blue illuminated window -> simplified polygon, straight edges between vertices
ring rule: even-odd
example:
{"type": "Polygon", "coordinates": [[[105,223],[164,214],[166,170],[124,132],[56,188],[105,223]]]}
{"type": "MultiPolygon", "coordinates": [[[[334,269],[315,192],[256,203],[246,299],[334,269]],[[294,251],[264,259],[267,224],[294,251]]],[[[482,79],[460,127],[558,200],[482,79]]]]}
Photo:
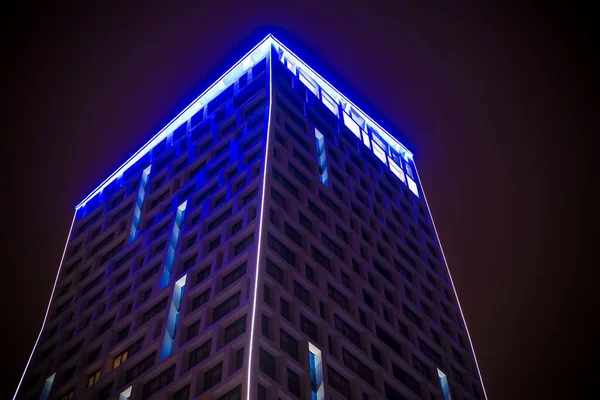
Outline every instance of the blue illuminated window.
{"type": "Polygon", "coordinates": [[[164,288],[170,281],[170,277],[172,272],[175,255],[177,248],[180,236],[181,227],[187,205],[187,199],[177,209],[174,223],[169,243],[169,246],[164,267],[160,285],[160,289],[164,288]]]}
{"type": "Polygon", "coordinates": [[[441,388],[444,398],[444,400],[452,400],[451,397],[448,381],[446,375],[438,368],[437,370],[441,388]]]}

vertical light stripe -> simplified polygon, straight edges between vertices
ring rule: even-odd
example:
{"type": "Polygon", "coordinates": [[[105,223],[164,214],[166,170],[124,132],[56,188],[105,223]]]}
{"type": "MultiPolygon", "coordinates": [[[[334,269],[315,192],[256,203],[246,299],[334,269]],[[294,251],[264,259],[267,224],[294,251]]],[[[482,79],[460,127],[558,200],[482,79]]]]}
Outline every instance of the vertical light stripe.
{"type": "Polygon", "coordinates": [[[172,231],[169,242],[169,247],[168,249],[162,276],[159,289],[163,288],[169,284],[174,262],[175,257],[179,241],[181,227],[185,213],[187,205],[187,199],[177,208],[176,213],[175,219],[172,231]]]}
{"type": "Polygon", "coordinates": [[[161,360],[171,355],[175,338],[175,335],[178,323],[180,312],[181,301],[184,294],[187,275],[185,275],[177,281],[174,286],[172,300],[170,306],[161,353],[160,360],[161,360]]]}
{"type": "Polygon", "coordinates": [[[76,216],[76,211],[75,211],[69,232],[63,251],[59,267],[54,283],[44,318],[41,328],[33,348],[26,365],[23,373],[20,379],[14,395],[13,400],[15,399],[23,381],[25,375],[28,367],[31,362],[33,355],[41,337],[48,315],[58,280],[68,245],[70,239],[76,216]]]}
{"type": "Polygon", "coordinates": [[[151,171],[151,164],[143,172],[141,178],[137,196],[136,201],[130,233],[129,242],[134,241],[137,237],[139,230],[139,226],[141,218],[146,192],[146,187],[149,179],[149,175],[151,171]]]}
{"type": "Polygon", "coordinates": [[[250,335],[249,341],[248,364],[247,394],[246,399],[249,400],[250,398],[252,378],[252,365],[256,314],[257,298],[259,275],[259,268],[261,257],[263,224],[265,209],[267,167],[268,166],[270,137],[273,103],[273,83],[272,74],[273,76],[272,61],[273,55],[270,48],[269,53],[269,88],[270,92],[269,109],[267,128],[264,165],[262,187],[262,194],[260,215],[259,224],[259,232],[257,254],[256,270],[254,280],[254,291],[252,303],[252,311],[250,335]]]}
{"type": "Polygon", "coordinates": [[[481,383],[484,396],[486,400],[487,400],[487,396],[483,380],[471,338],[464,315],[452,277],[449,268],[446,258],[433,217],[431,210],[428,203],[423,186],[422,181],[419,176],[416,164],[414,166],[416,175],[419,182],[421,182],[421,191],[426,204],[435,233],[437,238],[448,275],[450,279],[452,288],[460,310],[461,316],[463,322],[468,336],[469,342],[479,377],[481,383]]]}

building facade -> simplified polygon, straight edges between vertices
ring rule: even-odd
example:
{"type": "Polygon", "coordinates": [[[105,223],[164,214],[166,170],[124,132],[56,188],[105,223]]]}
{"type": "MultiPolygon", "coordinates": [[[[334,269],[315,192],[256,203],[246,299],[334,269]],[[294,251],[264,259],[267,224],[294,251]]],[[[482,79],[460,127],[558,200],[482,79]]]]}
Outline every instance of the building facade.
{"type": "Polygon", "coordinates": [[[486,397],[468,333],[410,151],[273,37],[269,35],[78,205],[42,328],[14,398],[48,400],[156,399],[267,400],[482,399],[486,397]]]}

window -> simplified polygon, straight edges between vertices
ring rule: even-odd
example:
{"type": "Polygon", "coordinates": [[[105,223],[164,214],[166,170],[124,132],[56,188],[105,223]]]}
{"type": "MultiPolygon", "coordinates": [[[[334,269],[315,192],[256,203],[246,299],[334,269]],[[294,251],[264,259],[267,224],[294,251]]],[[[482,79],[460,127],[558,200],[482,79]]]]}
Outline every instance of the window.
{"type": "Polygon", "coordinates": [[[304,332],[307,336],[313,340],[318,343],[317,334],[317,327],[314,323],[304,316],[305,315],[300,314],[300,325],[302,332],[304,332]]]}
{"type": "Polygon", "coordinates": [[[299,299],[306,305],[310,308],[310,301],[309,294],[308,290],[307,290],[295,281],[294,282],[294,295],[299,299]]]}
{"type": "Polygon", "coordinates": [[[239,266],[231,272],[224,276],[222,280],[222,289],[224,289],[233,283],[242,276],[246,273],[247,262],[244,262],[239,266]]]}
{"type": "Polygon", "coordinates": [[[242,317],[225,328],[224,335],[224,345],[229,343],[242,334],[246,332],[246,316],[242,317]]]}
{"type": "Polygon", "coordinates": [[[328,284],[328,296],[331,298],[339,305],[345,310],[350,313],[349,306],[349,302],[347,298],[340,292],[336,289],[329,283],[328,284]]]}
{"type": "Polygon", "coordinates": [[[198,272],[196,276],[196,283],[194,284],[197,284],[203,281],[210,276],[211,268],[209,265],[198,272]]]}
{"type": "Polygon", "coordinates": [[[242,346],[242,348],[236,351],[235,354],[235,360],[234,365],[235,371],[239,370],[244,364],[244,349],[242,346]]]}
{"type": "Polygon", "coordinates": [[[299,246],[302,247],[302,238],[300,234],[286,222],[285,224],[284,222],[284,228],[286,236],[288,237],[295,243],[299,246]]]}
{"type": "Polygon", "coordinates": [[[394,363],[392,363],[392,370],[394,377],[404,384],[407,387],[417,394],[421,395],[420,385],[419,382],[401,368],[394,363]]]}
{"type": "Polygon", "coordinates": [[[259,354],[259,367],[260,371],[264,373],[271,378],[275,380],[275,358],[270,354],[261,348],[260,347],[259,354]]]}
{"type": "Polygon", "coordinates": [[[173,396],[173,400],[189,400],[190,388],[190,384],[189,384],[184,387],[176,392],[173,396]]]}
{"type": "Polygon", "coordinates": [[[302,226],[309,231],[312,231],[312,222],[305,216],[301,213],[299,213],[299,221],[302,226]]]}
{"type": "Polygon", "coordinates": [[[313,246],[311,246],[312,253],[311,254],[313,258],[314,259],[321,265],[330,272],[331,272],[331,262],[326,256],[313,246]]]}
{"type": "Polygon", "coordinates": [[[156,351],[145,358],[129,370],[127,370],[125,383],[128,383],[151,368],[154,364],[156,356],[156,351]]]}
{"type": "Polygon", "coordinates": [[[376,326],[376,333],[378,338],[387,346],[399,355],[402,356],[402,345],[396,340],[388,333],[384,330],[378,326],[376,326]]]}
{"type": "Polygon", "coordinates": [[[335,255],[341,259],[343,259],[343,255],[341,247],[339,246],[332,240],[326,235],[323,233],[321,233],[321,240],[322,244],[335,254],[335,255]]]}
{"type": "Polygon", "coordinates": [[[374,376],[373,371],[369,368],[357,358],[344,348],[343,351],[343,359],[344,363],[347,367],[372,386],[374,386],[374,376]]]}
{"type": "Polygon", "coordinates": [[[87,386],[85,387],[90,387],[100,379],[101,371],[100,369],[88,376],[87,386]]]}
{"type": "Polygon", "coordinates": [[[263,314],[262,317],[261,322],[262,332],[263,336],[270,339],[270,322],[269,317],[263,314]]]}
{"type": "Polygon", "coordinates": [[[265,284],[263,286],[263,299],[265,303],[266,304],[271,305],[271,296],[270,287],[265,284]]]}
{"type": "Polygon", "coordinates": [[[418,327],[421,328],[421,320],[416,313],[409,308],[403,304],[403,312],[406,317],[418,327]]]}
{"type": "Polygon", "coordinates": [[[290,321],[291,321],[290,311],[290,307],[289,303],[282,298],[280,301],[281,313],[282,316],[286,319],[290,321]]]}
{"type": "Polygon", "coordinates": [[[155,305],[143,314],[143,323],[147,322],[149,320],[161,312],[166,309],[167,303],[167,298],[164,298],[164,299],[155,305]]]}
{"type": "Polygon", "coordinates": [[[212,340],[210,339],[204,343],[190,353],[188,365],[188,369],[190,369],[206,359],[210,356],[212,340]]]}
{"type": "Polygon", "coordinates": [[[197,321],[193,323],[187,327],[187,331],[186,340],[190,341],[189,340],[194,337],[199,333],[200,323],[202,321],[198,320],[197,321]]]}
{"type": "Polygon", "coordinates": [[[195,297],[192,301],[192,311],[195,310],[204,304],[209,300],[210,294],[210,289],[207,289],[199,295],[195,297]]]}
{"type": "MultiPolygon", "coordinates": [[[[87,364],[89,364],[93,362],[98,359],[99,356],[102,348],[102,346],[100,346],[90,352],[88,356],[87,364]]],[[[125,328],[128,329],[128,328],[129,327],[125,328]]]]}
{"type": "Polygon", "coordinates": [[[296,258],[295,254],[284,245],[269,232],[268,239],[268,246],[274,251],[288,263],[293,266],[295,266],[296,258]]]}
{"type": "Polygon", "coordinates": [[[371,345],[371,349],[372,355],[373,360],[377,362],[378,364],[382,365],[381,353],[378,348],[377,348],[373,345],[371,345]]]}
{"type": "Polygon", "coordinates": [[[242,240],[235,245],[234,250],[234,256],[236,256],[249,247],[254,241],[254,233],[251,233],[242,240]]]}
{"type": "Polygon", "coordinates": [[[218,400],[241,400],[241,385],[238,385],[238,386],[218,398],[218,400]]]}
{"type": "Polygon", "coordinates": [[[147,399],[159,391],[163,388],[168,385],[173,381],[175,372],[175,364],[152,379],[143,386],[142,395],[142,399],[147,399]]]}
{"type": "Polygon", "coordinates": [[[417,371],[422,375],[429,380],[431,380],[431,376],[430,371],[426,364],[425,364],[415,356],[413,354],[412,359],[413,365],[416,371],[417,371]]]}
{"type": "Polygon", "coordinates": [[[283,270],[268,258],[267,257],[266,266],[266,272],[274,279],[281,284],[284,285],[283,274],[283,270]]]}
{"type": "Polygon", "coordinates": [[[74,391],[73,389],[69,391],[62,396],[61,395],[60,400],[71,400],[73,399],[74,391]]]}
{"type": "MultiPolygon", "coordinates": [[[[350,381],[336,371],[328,364],[327,369],[328,384],[341,394],[347,399],[351,399],[350,392],[350,381]]],[[[394,396],[389,398],[395,398],[394,396]]]]}
{"type": "Polygon", "coordinates": [[[213,309],[213,315],[212,322],[215,322],[237,307],[239,306],[240,297],[240,293],[238,292],[213,309]]]}
{"type": "Polygon", "coordinates": [[[335,328],[341,333],[349,340],[358,347],[361,348],[360,336],[359,332],[353,328],[347,323],[338,316],[334,314],[334,320],[335,328]]]}
{"type": "Polygon", "coordinates": [[[204,385],[203,392],[208,390],[217,384],[221,381],[222,373],[222,362],[221,362],[209,370],[204,373],[204,385]]]}
{"type": "Polygon", "coordinates": [[[288,376],[288,390],[297,397],[299,398],[301,397],[300,392],[300,376],[288,368],[287,372],[288,376]]]}
{"type": "Polygon", "coordinates": [[[306,278],[310,281],[314,283],[315,283],[314,269],[307,264],[305,265],[306,269],[306,278]]]}
{"type": "Polygon", "coordinates": [[[280,348],[292,357],[297,360],[299,360],[298,349],[298,341],[281,328],[280,330],[280,348]]]}

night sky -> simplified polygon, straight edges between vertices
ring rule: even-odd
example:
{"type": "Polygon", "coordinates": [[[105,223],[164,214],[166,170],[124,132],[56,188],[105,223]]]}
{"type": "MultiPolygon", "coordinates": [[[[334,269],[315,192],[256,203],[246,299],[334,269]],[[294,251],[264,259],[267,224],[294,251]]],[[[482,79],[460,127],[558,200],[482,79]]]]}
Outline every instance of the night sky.
{"type": "Polygon", "coordinates": [[[599,262],[585,261],[575,246],[581,238],[599,236],[584,233],[581,226],[593,224],[582,200],[585,188],[599,181],[585,176],[592,164],[583,156],[593,96],[582,54],[591,52],[591,25],[579,18],[588,13],[529,6],[468,8],[449,1],[446,6],[388,5],[370,2],[321,5],[300,1],[210,1],[172,8],[153,2],[93,3],[43,10],[32,3],[4,8],[2,17],[4,122],[2,151],[3,245],[2,314],[2,398],[11,398],[42,322],[76,204],[237,59],[270,31],[367,111],[392,132],[399,131],[413,152],[471,333],[489,399],[580,398],[592,380],[593,369],[585,364],[594,349],[584,343],[594,332],[585,328],[599,316],[587,309],[594,294],[587,271],[599,262]]]}

